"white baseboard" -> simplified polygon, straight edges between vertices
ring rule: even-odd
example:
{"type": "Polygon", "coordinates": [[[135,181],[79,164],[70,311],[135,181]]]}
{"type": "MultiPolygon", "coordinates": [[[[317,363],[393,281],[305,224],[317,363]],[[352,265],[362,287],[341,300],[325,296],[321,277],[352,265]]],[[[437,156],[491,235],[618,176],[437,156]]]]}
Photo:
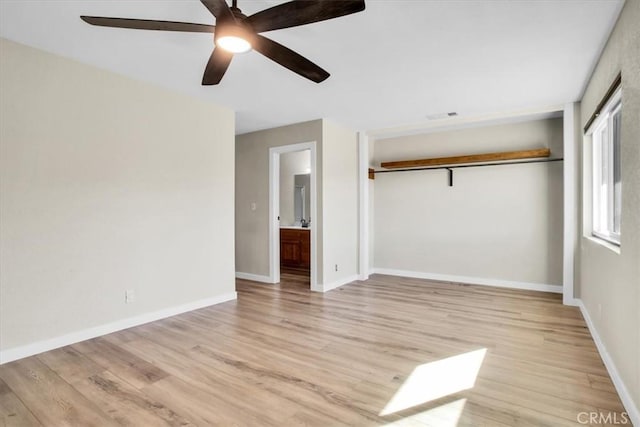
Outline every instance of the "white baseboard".
{"type": "Polygon", "coordinates": [[[375,268],[374,273],[379,274],[441,281],[462,283],[500,287],[518,289],[557,293],[562,293],[562,285],[543,284],[495,279],[480,278],[465,276],[448,275],[420,272],[402,270],[379,268],[375,268]]]}
{"type": "Polygon", "coordinates": [[[237,272],[236,272],[235,276],[236,278],[246,280],[272,284],[273,282],[269,276],[259,275],[249,273],[237,272]]]}
{"type": "Polygon", "coordinates": [[[563,303],[564,305],[578,307],[579,305],[579,299],[573,298],[574,297],[569,297],[565,294],[563,294],[563,303]]]}
{"type": "Polygon", "coordinates": [[[327,292],[329,291],[350,283],[359,280],[358,275],[354,275],[344,278],[340,279],[331,283],[318,285],[312,287],[311,290],[318,292],[327,292]]]}
{"type": "Polygon", "coordinates": [[[580,309],[598,350],[606,368],[622,401],[629,418],[634,426],[640,426],[640,410],[635,404],[633,399],[629,391],[625,385],[614,363],[597,331],[590,315],[581,299],[576,299],[577,304],[580,309]]]}
{"type": "Polygon", "coordinates": [[[143,324],[191,311],[229,301],[237,299],[237,292],[230,292],[214,297],[200,300],[124,319],[94,327],[74,332],[57,337],[29,344],[22,346],[0,351],[0,364],[6,363],[72,344],[143,324]]]}

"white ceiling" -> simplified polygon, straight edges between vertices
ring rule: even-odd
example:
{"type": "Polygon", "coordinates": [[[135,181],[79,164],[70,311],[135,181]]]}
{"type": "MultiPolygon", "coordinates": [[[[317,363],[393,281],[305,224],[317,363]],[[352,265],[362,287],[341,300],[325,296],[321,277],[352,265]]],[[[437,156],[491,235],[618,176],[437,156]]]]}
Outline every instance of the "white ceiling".
{"type": "MultiPolygon", "coordinates": [[[[204,87],[199,84],[214,42],[209,35],[104,28],[91,26],[79,20],[79,15],[90,15],[214,23],[214,19],[198,0],[0,0],[0,33],[3,37],[227,106],[236,111],[236,132],[240,133],[319,118],[330,118],[358,130],[376,130],[423,123],[428,115],[456,110],[462,118],[560,105],[579,99],[590,73],[622,7],[623,0],[540,0],[520,1],[498,0],[437,1],[429,0],[366,0],[365,12],[319,23],[264,34],[297,51],[330,72],[332,77],[320,84],[315,84],[281,67],[255,52],[236,56],[219,86],[204,87]]],[[[248,15],[282,2],[269,0],[239,0],[239,7],[248,15]]]]}

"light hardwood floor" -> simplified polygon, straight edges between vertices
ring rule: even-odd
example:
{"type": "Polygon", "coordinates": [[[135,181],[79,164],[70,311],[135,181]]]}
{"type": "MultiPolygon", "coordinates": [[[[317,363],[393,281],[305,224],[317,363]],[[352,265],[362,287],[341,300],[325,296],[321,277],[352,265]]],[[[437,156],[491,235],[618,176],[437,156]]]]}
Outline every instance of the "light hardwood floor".
{"type": "Polygon", "coordinates": [[[77,344],[0,366],[0,425],[93,426],[229,425],[274,426],[301,425],[328,426],[358,425],[475,426],[575,426],[580,412],[622,413],[623,408],[578,309],[562,306],[560,295],[375,275],[367,282],[356,282],[325,294],[311,293],[304,279],[284,275],[280,287],[238,280],[238,300],[210,307],[77,344]]]}

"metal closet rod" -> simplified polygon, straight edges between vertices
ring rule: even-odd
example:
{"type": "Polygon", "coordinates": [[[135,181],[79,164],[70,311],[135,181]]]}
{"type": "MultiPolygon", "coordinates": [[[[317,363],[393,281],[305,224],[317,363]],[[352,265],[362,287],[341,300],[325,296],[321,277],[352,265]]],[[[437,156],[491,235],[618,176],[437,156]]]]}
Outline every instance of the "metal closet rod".
{"type": "Polygon", "coordinates": [[[385,170],[375,170],[373,174],[415,171],[428,170],[449,170],[461,168],[483,167],[488,166],[495,166],[519,164],[534,163],[540,163],[561,161],[565,160],[562,158],[553,158],[549,159],[526,160],[518,161],[496,162],[487,163],[441,166],[435,166],[412,168],[395,169],[385,170]]]}

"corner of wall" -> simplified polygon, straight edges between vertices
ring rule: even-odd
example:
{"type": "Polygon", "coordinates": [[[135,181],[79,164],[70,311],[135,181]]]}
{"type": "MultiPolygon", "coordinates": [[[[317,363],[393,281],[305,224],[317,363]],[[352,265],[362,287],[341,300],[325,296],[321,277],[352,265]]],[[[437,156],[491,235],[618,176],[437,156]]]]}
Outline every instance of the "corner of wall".
{"type": "Polygon", "coordinates": [[[322,219],[323,223],[322,238],[322,253],[323,265],[321,282],[324,286],[328,286],[356,275],[358,271],[358,224],[359,220],[358,183],[359,176],[358,161],[358,141],[357,132],[323,119],[322,182],[322,219]]]}

